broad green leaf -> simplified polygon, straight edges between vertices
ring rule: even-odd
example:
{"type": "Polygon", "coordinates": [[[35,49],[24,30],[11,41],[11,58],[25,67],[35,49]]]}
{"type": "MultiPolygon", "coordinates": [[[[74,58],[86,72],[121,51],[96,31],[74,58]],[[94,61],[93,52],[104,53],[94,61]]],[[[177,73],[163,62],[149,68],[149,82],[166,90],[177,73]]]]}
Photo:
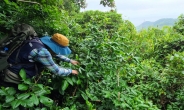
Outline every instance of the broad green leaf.
{"type": "Polygon", "coordinates": [[[40,104],[39,103],[39,100],[37,96],[33,94],[30,99],[30,101],[31,101],[36,105],[40,104]]]}
{"type": "Polygon", "coordinates": [[[21,101],[19,100],[15,100],[11,102],[11,105],[13,109],[17,108],[21,103],[21,101]]]}
{"type": "Polygon", "coordinates": [[[0,94],[1,96],[9,94],[3,89],[0,89],[0,94]]]}
{"type": "Polygon", "coordinates": [[[73,106],[72,104],[71,110],[76,110],[77,109],[75,103],[73,106]]]}
{"type": "Polygon", "coordinates": [[[10,4],[9,0],[5,0],[3,1],[7,4],[10,4]]]}
{"type": "Polygon", "coordinates": [[[66,107],[61,110],[72,110],[70,108],[66,107]]]}
{"type": "Polygon", "coordinates": [[[88,107],[88,110],[93,110],[93,106],[91,102],[87,100],[86,99],[86,103],[88,107]]]}
{"type": "Polygon", "coordinates": [[[40,89],[44,89],[43,84],[37,84],[37,85],[40,89]]]}
{"type": "Polygon", "coordinates": [[[49,98],[44,96],[40,96],[40,98],[39,98],[41,103],[44,104],[44,105],[49,107],[50,106],[53,104],[53,100],[49,98]]]}
{"type": "Polygon", "coordinates": [[[31,96],[28,100],[24,100],[26,101],[26,105],[29,107],[33,107],[34,105],[34,103],[32,98],[31,96]]]}
{"type": "Polygon", "coordinates": [[[24,83],[30,85],[31,83],[31,79],[26,79],[25,78],[24,83]]]}
{"type": "Polygon", "coordinates": [[[33,92],[38,96],[41,96],[49,93],[45,90],[43,89],[33,92]]]}
{"type": "Polygon", "coordinates": [[[71,78],[67,77],[66,79],[68,83],[71,83],[69,84],[73,85],[73,82],[71,78]]]}
{"type": "Polygon", "coordinates": [[[27,99],[30,95],[29,93],[24,93],[20,94],[16,97],[19,99],[23,100],[27,99]]]}
{"type": "Polygon", "coordinates": [[[81,94],[84,100],[88,100],[88,98],[86,94],[84,93],[81,94]]]}
{"type": "Polygon", "coordinates": [[[96,101],[99,100],[96,96],[90,93],[86,90],[86,94],[92,101],[96,101]]]}
{"type": "Polygon", "coordinates": [[[47,108],[45,107],[43,108],[40,109],[42,110],[47,110],[47,108]]]}
{"type": "Polygon", "coordinates": [[[18,87],[18,89],[22,91],[26,91],[28,89],[28,85],[24,84],[19,84],[18,87]]]}
{"type": "Polygon", "coordinates": [[[62,90],[63,91],[64,91],[68,88],[69,84],[68,84],[67,80],[64,80],[63,84],[62,82],[62,88],[61,86],[62,90]]]}
{"type": "Polygon", "coordinates": [[[23,107],[27,107],[27,101],[29,100],[21,100],[21,104],[23,107]]]}
{"type": "Polygon", "coordinates": [[[76,80],[76,77],[73,76],[72,79],[72,80],[75,84],[76,80]]]}
{"type": "MultiPolygon", "coordinates": [[[[2,106],[5,107],[10,107],[11,105],[11,103],[3,103],[2,106]]],[[[2,110],[1,108],[0,110],[2,110]]]]}
{"type": "Polygon", "coordinates": [[[21,69],[19,73],[19,74],[24,81],[26,78],[26,73],[25,69],[21,69]]]}
{"type": "Polygon", "coordinates": [[[16,91],[13,87],[9,87],[7,91],[7,92],[9,95],[13,95],[17,92],[16,91]]]}
{"type": "Polygon", "coordinates": [[[77,81],[77,85],[80,85],[81,84],[81,80],[79,78],[77,81]]]}
{"type": "Polygon", "coordinates": [[[14,100],[15,98],[15,97],[11,95],[7,95],[6,98],[5,102],[8,103],[14,100]]]}
{"type": "Polygon", "coordinates": [[[145,104],[138,104],[137,107],[142,108],[149,108],[149,106],[145,104]]]}

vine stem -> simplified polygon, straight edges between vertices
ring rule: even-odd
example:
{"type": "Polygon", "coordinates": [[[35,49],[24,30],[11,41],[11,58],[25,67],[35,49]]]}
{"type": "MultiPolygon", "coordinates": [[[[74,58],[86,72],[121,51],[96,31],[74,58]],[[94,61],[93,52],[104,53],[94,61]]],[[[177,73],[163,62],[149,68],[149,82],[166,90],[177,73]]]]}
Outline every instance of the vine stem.
{"type": "Polygon", "coordinates": [[[35,80],[35,84],[38,82],[41,77],[42,74],[39,74],[39,76],[37,80],[35,80]]]}
{"type": "Polygon", "coordinates": [[[72,96],[74,96],[76,92],[77,88],[76,86],[72,96]]]}

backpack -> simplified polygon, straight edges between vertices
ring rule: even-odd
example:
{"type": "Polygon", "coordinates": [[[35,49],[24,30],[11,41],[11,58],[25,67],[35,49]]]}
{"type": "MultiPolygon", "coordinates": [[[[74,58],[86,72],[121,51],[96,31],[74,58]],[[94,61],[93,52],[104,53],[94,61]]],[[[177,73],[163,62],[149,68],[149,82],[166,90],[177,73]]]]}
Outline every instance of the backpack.
{"type": "Polygon", "coordinates": [[[24,23],[20,23],[22,24],[16,24],[12,29],[10,35],[5,38],[4,39],[4,40],[0,42],[0,72],[1,72],[9,66],[8,62],[7,61],[8,58],[11,54],[15,50],[23,44],[23,42],[34,38],[37,37],[37,34],[32,26],[29,25],[24,23]]]}

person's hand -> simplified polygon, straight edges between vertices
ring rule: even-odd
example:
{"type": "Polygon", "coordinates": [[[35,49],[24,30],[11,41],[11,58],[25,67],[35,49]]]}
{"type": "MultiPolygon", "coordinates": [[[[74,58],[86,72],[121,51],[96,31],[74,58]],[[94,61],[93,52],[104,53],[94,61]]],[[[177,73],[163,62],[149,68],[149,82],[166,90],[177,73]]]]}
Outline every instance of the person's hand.
{"type": "Polygon", "coordinates": [[[76,70],[72,70],[72,74],[74,75],[78,75],[78,71],[76,70]]]}
{"type": "Polygon", "coordinates": [[[79,63],[79,62],[74,60],[70,60],[70,64],[71,63],[74,65],[78,65],[79,63]]]}

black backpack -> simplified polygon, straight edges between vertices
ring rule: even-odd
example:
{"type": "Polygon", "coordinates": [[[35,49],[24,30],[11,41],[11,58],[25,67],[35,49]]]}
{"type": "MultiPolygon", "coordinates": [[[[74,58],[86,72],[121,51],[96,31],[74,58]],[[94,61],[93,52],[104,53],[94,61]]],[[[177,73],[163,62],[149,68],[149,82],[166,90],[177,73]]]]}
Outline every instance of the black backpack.
{"type": "Polygon", "coordinates": [[[34,38],[37,37],[37,33],[35,31],[33,27],[27,24],[21,23],[23,24],[18,24],[13,27],[11,31],[11,34],[4,39],[4,40],[0,42],[0,72],[4,70],[4,69],[8,67],[8,64],[7,60],[9,56],[10,56],[12,52],[22,45],[23,45],[23,42],[34,38]]]}

